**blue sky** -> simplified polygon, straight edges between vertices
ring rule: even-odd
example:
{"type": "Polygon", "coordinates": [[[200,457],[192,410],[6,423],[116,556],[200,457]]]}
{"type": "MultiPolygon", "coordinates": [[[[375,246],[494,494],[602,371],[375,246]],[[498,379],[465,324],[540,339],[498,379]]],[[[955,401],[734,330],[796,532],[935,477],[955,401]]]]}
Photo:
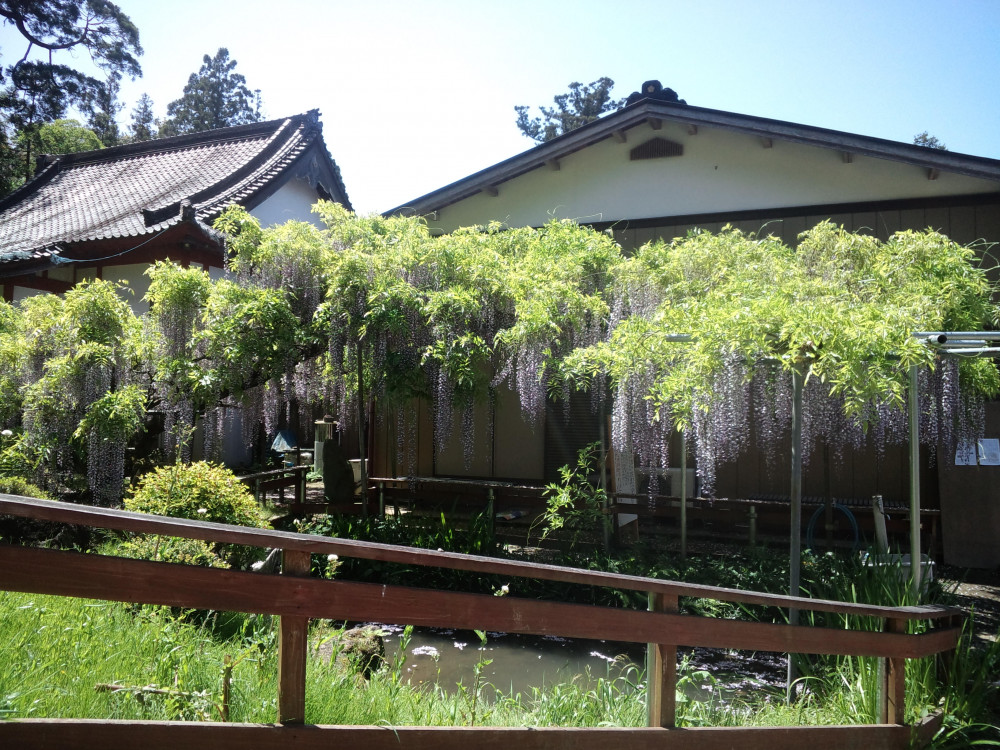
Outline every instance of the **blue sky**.
{"type": "MultiPolygon", "coordinates": [[[[225,45],[250,86],[261,90],[268,119],[320,108],[327,145],[340,167],[355,209],[362,212],[386,210],[531,147],[514,125],[516,104],[547,104],[572,81],[589,82],[604,75],[616,80],[615,94],[625,96],[651,77],[674,89],[691,104],[908,142],[925,129],[956,151],[1000,159],[1000,0],[740,0],[573,2],[506,0],[502,2],[310,0],[173,0],[168,3],[122,0],[118,3],[141,30],[144,78],[123,84],[123,126],[140,93],[148,92],[160,117],[207,54],[225,45]]],[[[0,44],[5,64],[24,51],[19,36],[9,27],[2,27],[0,44]]]]}

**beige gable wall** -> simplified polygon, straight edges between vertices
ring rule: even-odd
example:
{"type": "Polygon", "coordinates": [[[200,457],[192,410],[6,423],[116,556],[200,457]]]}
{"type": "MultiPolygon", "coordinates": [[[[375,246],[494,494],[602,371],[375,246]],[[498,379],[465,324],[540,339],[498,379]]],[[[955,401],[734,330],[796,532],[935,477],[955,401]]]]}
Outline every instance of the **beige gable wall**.
{"type": "Polygon", "coordinates": [[[930,180],[925,168],[870,157],[854,156],[848,164],[840,151],[775,140],[767,149],[758,137],[704,127],[691,136],[680,125],[665,123],[658,132],[646,124],[627,131],[627,143],[618,143],[612,137],[560,159],[558,171],[545,165],[496,186],[496,197],[483,192],[440,209],[429,225],[444,231],[496,220],[511,226],[540,225],[553,217],[574,219],[589,224],[660,217],[783,209],[792,207],[994,193],[1000,189],[1000,183],[942,172],[930,180]],[[630,161],[630,150],[656,136],[683,144],[682,156],[630,161]]]}

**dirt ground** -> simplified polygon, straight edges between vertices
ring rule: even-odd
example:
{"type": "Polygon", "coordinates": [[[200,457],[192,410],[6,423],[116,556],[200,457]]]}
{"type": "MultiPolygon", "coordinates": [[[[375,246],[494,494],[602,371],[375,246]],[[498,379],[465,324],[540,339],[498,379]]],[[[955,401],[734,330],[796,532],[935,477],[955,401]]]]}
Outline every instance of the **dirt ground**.
{"type": "Polygon", "coordinates": [[[1000,570],[964,569],[942,565],[938,566],[937,577],[944,587],[955,599],[955,604],[974,617],[975,632],[980,638],[996,640],[1000,631],[1000,570]]]}

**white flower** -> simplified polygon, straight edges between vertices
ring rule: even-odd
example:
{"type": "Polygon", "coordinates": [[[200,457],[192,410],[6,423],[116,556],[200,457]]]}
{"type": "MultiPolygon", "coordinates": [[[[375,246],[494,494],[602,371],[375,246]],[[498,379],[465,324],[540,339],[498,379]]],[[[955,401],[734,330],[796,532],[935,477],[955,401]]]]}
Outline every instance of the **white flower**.
{"type": "Polygon", "coordinates": [[[335,562],[339,560],[339,556],[336,554],[328,554],[327,558],[329,562],[335,562]]]}
{"type": "Polygon", "coordinates": [[[4,437],[9,437],[13,435],[13,434],[12,430],[8,429],[3,429],[5,430],[0,431],[0,435],[4,437]]]}
{"type": "Polygon", "coordinates": [[[197,510],[197,514],[201,516],[205,516],[208,512],[207,508],[202,507],[197,510]]]}
{"type": "Polygon", "coordinates": [[[501,586],[501,593],[505,595],[509,593],[509,585],[505,584],[501,586]]]}

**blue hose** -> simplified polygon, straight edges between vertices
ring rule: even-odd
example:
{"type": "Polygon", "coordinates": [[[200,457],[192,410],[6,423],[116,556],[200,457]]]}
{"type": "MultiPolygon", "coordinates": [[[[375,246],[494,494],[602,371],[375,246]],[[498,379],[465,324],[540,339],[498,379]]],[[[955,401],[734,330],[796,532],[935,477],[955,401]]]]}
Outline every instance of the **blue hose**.
{"type": "MultiPolygon", "coordinates": [[[[839,510],[845,515],[851,526],[854,538],[852,552],[856,552],[860,546],[860,540],[858,524],[854,515],[850,509],[844,505],[839,503],[833,503],[833,510],[839,510]]],[[[806,548],[811,550],[813,547],[815,526],[825,510],[825,506],[820,506],[813,514],[807,526],[806,539],[806,548]]]]}

